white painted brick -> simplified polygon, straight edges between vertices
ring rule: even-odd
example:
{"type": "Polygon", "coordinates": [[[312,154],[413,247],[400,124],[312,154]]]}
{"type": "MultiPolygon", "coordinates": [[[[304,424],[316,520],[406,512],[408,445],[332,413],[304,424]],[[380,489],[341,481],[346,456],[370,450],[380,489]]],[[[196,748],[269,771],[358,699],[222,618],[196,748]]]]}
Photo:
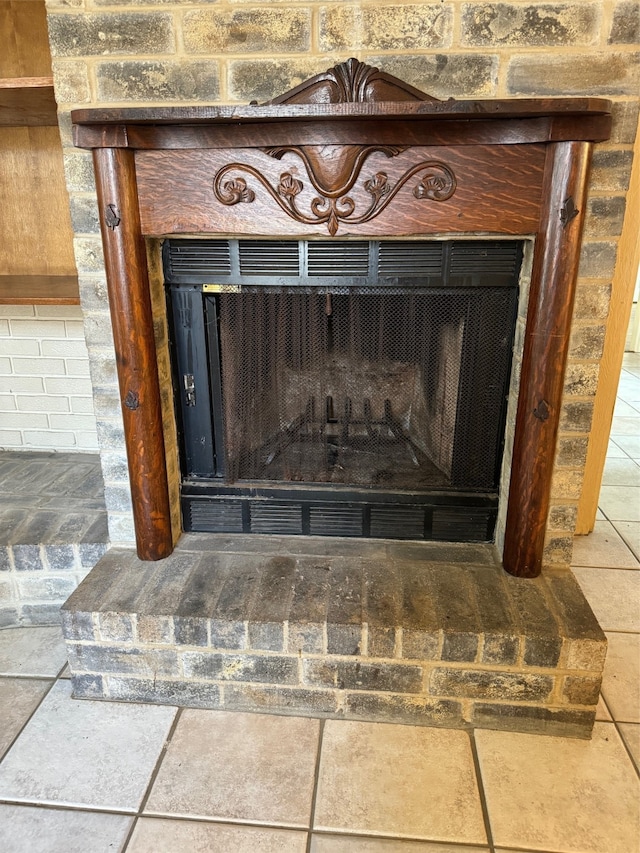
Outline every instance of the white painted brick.
{"type": "Polygon", "coordinates": [[[92,385],[89,379],[77,377],[67,377],[63,378],[51,377],[45,377],[44,383],[46,392],[53,395],[61,394],[65,395],[90,396],[92,393],[92,385]]]}
{"type": "Polygon", "coordinates": [[[17,398],[17,408],[23,412],[70,412],[70,407],[69,400],[67,397],[43,395],[25,396],[19,395],[17,398]]]}
{"type": "Polygon", "coordinates": [[[39,305],[34,307],[36,308],[36,316],[47,319],[64,319],[70,321],[77,320],[82,326],[82,310],[80,306],[66,305],[39,305]]]}
{"type": "Polygon", "coordinates": [[[49,428],[49,422],[46,414],[18,412],[8,412],[3,414],[2,419],[3,426],[10,428],[22,429],[35,428],[49,428]]]}
{"type": "Polygon", "coordinates": [[[65,429],[76,430],[90,430],[92,427],[95,428],[95,417],[91,415],[70,414],[51,414],[49,418],[52,429],[65,430],[65,429]]]}
{"type": "Polygon", "coordinates": [[[65,375],[65,363],[63,359],[41,358],[13,358],[13,364],[14,370],[17,375],[65,375]]]}
{"type": "Polygon", "coordinates": [[[9,336],[9,324],[8,320],[4,319],[0,319],[0,336],[9,336]]]}
{"type": "Polygon", "coordinates": [[[94,414],[94,409],[92,397],[70,397],[70,403],[71,411],[76,413],[85,414],[94,414]]]}
{"type": "Polygon", "coordinates": [[[76,440],[73,432],[61,432],[30,430],[24,430],[24,443],[32,447],[37,447],[51,449],[57,449],[63,447],[76,447],[76,440]]]}
{"type": "Polygon", "coordinates": [[[11,362],[9,358],[0,357],[0,374],[5,375],[10,375],[12,372],[11,362]]]}
{"type": "Polygon", "coordinates": [[[25,377],[9,376],[7,377],[0,377],[0,392],[23,393],[35,393],[44,392],[44,380],[39,377],[25,377]]]}
{"type": "Polygon", "coordinates": [[[43,356],[55,356],[65,358],[82,358],[87,359],[87,351],[86,346],[83,340],[57,339],[59,340],[42,340],[41,345],[43,356]]]}
{"type": "Polygon", "coordinates": [[[38,340],[32,339],[27,339],[12,338],[1,341],[0,345],[0,351],[4,355],[40,356],[40,344],[38,340]]]}
{"type": "Polygon", "coordinates": [[[67,375],[72,376],[90,376],[89,362],[85,359],[71,359],[67,358],[65,361],[67,375]]]}
{"type": "Polygon", "coordinates": [[[82,320],[77,321],[70,321],[65,321],[66,333],[66,337],[74,339],[84,339],[85,337],[84,325],[82,320]]]}
{"type": "Polygon", "coordinates": [[[18,447],[23,446],[22,434],[21,431],[0,429],[0,448],[13,447],[18,447]]]}
{"type": "Polygon", "coordinates": [[[2,394],[4,395],[0,395],[0,411],[6,412],[9,411],[15,411],[17,407],[15,398],[10,395],[6,395],[2,394]]]}
{"type": "Polygon", "coordinates": [[[46,320],[33,320],[11,319],[11,328],[13,336],[20,337],[33,337],[37,338],[54,337],[65,337],[66,334],[64,321],[46,320]]]}
{"type": "Polygon", "coordinates": [[[97,451],[99,447],[95,431],[93,432],[76,432],[77,445],[79,449],[90,451],[97,451]]]}
{"type": "Polygon", "coordinates": [[[8,318],[17,317],[33,317],[35,313],[35,307],[28,305],[0,305],[0,317],[10,317],[8,318]]]}

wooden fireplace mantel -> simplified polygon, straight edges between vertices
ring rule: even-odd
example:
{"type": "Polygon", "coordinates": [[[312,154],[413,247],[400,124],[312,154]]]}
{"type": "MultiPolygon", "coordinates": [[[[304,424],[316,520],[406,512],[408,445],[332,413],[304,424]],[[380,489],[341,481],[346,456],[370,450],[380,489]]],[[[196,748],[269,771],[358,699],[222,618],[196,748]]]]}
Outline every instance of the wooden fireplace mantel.
{"type": "Polygon", "coordinates": [[[440,101],[379,70],[350,59],[262,106],[85,109],[72,112],[76,146],[93,149],[139,556],[147,561],[167,557],[173,548],[158,374],[144,237],[175,235],[215,235],[317,238],[486,234],[536,237],[513,453],[503,564],[508,572],[521,577],[537,576],[541,568],[583,220],[592,143],[609,138],[610,102],[593,98],[473,101],[440,101]]]}

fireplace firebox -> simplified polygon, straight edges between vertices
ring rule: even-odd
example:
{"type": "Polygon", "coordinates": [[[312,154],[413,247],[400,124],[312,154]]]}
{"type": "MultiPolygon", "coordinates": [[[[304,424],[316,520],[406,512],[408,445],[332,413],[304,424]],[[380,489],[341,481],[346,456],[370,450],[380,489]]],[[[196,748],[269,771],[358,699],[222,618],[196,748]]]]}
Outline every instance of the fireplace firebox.
{"type": "Polygon", "coordinates": [[[338,241],[167,240],[164,245],[164,274],[173,326],[174,378],[181,431],[183,524],[187,531],[361,536],[456,541],[490,541],[494,533],[522,254],[522,241],[338,241]]]}

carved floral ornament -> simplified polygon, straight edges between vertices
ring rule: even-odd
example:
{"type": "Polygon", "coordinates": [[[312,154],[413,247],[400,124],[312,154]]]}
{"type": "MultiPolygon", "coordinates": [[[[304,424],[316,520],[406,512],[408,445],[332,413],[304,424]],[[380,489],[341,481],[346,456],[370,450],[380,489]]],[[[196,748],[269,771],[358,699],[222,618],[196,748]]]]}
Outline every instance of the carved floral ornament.
{"type": "Polygon", "coordinates": [[[451,198],[456,189],[456,178],[450,167],[436,160],[426,160],[409,167],[393,184],[385,171],[379,171],[363,180],[362,186],[371,199],[368,205],[360,211],[349,193],[359,180],[363,166],[371,154],[378,151],[391,158],[405,150],[405,146],[372,145],[362,146],[292,146],[262,149],[271,156],[280,160],[286,153],[293,153],[302,160],[310,182],[317,193],[308,203],[308,208],[301,207],[298,198],[304,190],[304,183],[290,171],[281,172],[277,187],[254,166],[237,162],[227,164],[216,173],[213,184],[215,198],[224,205],[231,206],[241,203],[252,203],[256,198],[256,192],[247,183],[247,176],[255,179],[286,214],[299,223],[307,225],[326,225],[331,237],[336,234],[341,223],[356,225],[367,222],[382,213],[409,181],[416,179],[412,192],[416,199],[441,202],[451,198]]]}

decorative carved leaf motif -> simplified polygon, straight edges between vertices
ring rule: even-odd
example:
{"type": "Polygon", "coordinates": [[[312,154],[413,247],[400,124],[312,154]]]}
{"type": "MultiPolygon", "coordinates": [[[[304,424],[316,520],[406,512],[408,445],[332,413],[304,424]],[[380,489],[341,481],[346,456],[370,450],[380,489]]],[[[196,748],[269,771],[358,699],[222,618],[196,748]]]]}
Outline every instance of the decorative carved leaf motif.
{"type": "Polygon", "coordinates": [[[287,172],[281,174],[280,178],[280,182],[278,186],[278,192],[283,198],[291,200],[301,192],[303,188],[303,183],[293,177],[291,173],[287,172]]]}
{"type": "Polygon", "coordinates": [[[218,195],[220,201],[227,205],[233,205],[239,203],[252,203],[255,199],[255,194],[251,189],[247,187],[246,181],[242,178],[235,178],[224,183],[218,195]]]}
{"type": "MultiPolygon", "coordinates": [[[[309,201],[309,213],[298,207],[297,198],[304,190],[304,184],[289,172],[281,172],[278,185],[274,187],[268,178],[254,167],[247,164],[229,163],[217,172],[213,182],[214,195],[222,204],[229,205],[255,200],[255,193],[247,187],[244,179],[238,177],[224,181],[227,174],[240,171],[250,175],[258,181],[286,214],[299,223],[316,226],[325,224],[332,237],[337,233],[340,223],[358,225],[367,222],[380,214],[409,180],[417,175],[423,176],[412,192],[417,199],[443,202],[454,194],[457,185],[455,175],[449,167],[439,161],[424,161],[409,167],[391,187],[386,172],[379,172],[362,183],[372,200],[363,212],[358,213],[353,198],[346,194],[340,195],[320,193],[309,201]]],[[[355,179],[347,185],[353,186],[355,179]]],[[[317,183],[313,181],[314,186],[317,190],[317,183]]]]}

